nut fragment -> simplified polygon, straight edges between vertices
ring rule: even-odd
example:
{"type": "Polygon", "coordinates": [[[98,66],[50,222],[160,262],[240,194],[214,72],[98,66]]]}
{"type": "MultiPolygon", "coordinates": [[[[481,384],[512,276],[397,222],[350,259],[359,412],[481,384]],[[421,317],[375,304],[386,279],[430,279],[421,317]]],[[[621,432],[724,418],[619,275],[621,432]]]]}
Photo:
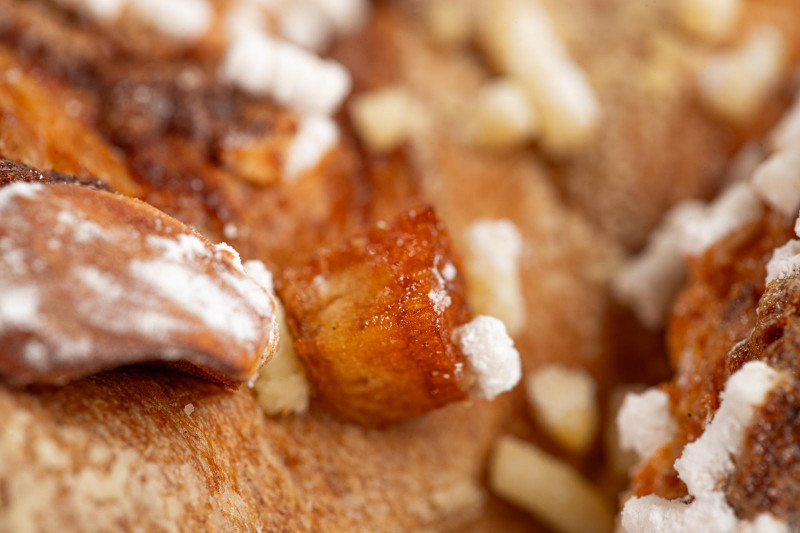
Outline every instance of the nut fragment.
{"type": "Polygon", "coordinates": [[[538,519],[557,531],[565,533],[603,533],[612,531],[613,520],[611,510],[599,491],[570,466],[545,453],[532,444],[506,434],[498,440],[489,466],[489,480],[492,490],[499,496],[529,511],[538,519]]]}
{"type": "Polygon", "coordinates": [[[425,3],[425,17],[428,30],[435,42],[445,46],[456,46],[464,44],[469,40],[473,27],[473,16],[471,7],[461,0],[433,0],[425,3]]]}
{"type": "Polygon", "coordinates": [[[596,435],[599,422],[599,411],[596,394],[596,384],[591,376],[582,369],[572,368],[552,364],[541,367],[535,372],[529,375],[526,380],[526,391],[528,400],[538,421],[550,436],[571,452],[584,453],[592,443],[596,435]]]}
{"type": "Polygon", "coordinates": [[[770,26],[762,25],[755,28],[738,48],[712,57],[700,75],[700,92],[703,99],[711,110],[728,120],[738,122],[752,118],[761,106],[774,91],[781,78],[786,59],[786,43],[780,31],[770,26]]]}
{"type": "Polygon", "coordinates": [[[73,185],[46,185],[17,182],[0,189],[0,340],[0,377],[17,384],[59,383],[110,368],[146,361],[173,361],[188,371],[232,385],[249,380],[276,349],[278,338],[273,301],[267,292],[245,274],[237,253],[226,245],[213,246],[191,229],[145,203],[114,194],[73,185]]]}
{"type": "Polygon", "coordinates": [[[712,41],[719,40],[731,34],[735,27],[741,12],[742,0],[678,0],[677,5],[677,14],[680,22],[685,29],[697,36],[712,41]]]}
{"type": "Polygon", "coordinates": [[[284,271],[275,282],[295,338],[295,349],[305,367],[316,396],[326,407],[344,418],[367,423],[381,423],[413,417],[465,397],[471,385],[465,359],[451,341],[453,328],[469,319],[464,296],[463,281],[454,267],[450,241],[443,227],[430,208],[417,208],[406,213],[387,225],[382,224],[338,247],[322,250],[306,265],[284,271]]]}
{"type": "Polygon", "coordinates": [[[293,413],[301,414],[307,411],[310,399],[311,389],[302,366],[297,357],[294,347],[294,343],[281,302],[274,293],[272,274],[261,261],[251,260],[244,264],[245,270],[275,298],[276,306],[276,314],[280,335],[277,351],[269,363],[262,366],[253,387],[258,403],[267,414],[274,415],[293,413]]]}
{"type": "Polygon", "coordinates": [[[355,128],[360,138],[371,151],[382,152],[390,151],[400,146],[404,142],[417,130],[423,126],[424,120],[424,113],[408,92],[400,87],[389,87],[382,89],[357,95],[350,105],[350,114],[355,128]]]}
{"type": "Polygon", "coordinates": [[[478,95],[473,118],[471,124],[473,140],[479,145],[489,148],[512,148],[532,140],[539,131],[539,118],[526,90],[513,79],[501,79],[489,83],[482,88],[478,95]]]}
{"type": "Polygon", "coordinates": [[[491,4],[491,8],[484,13],[481,30],[481,42],[486,53],[501,71],[520,80],[527,88],[535,102],[542,119],[542,140],[545,148],[556,154],[568,153],[581,148],[593,139],[600,121],[600,105],[584,73],[571,58],[559,37],[547,12],[536,0],[500,0],[491,4]]]}
{"type": "Polygon", "coordinates": [[[467,230],[464,244],[465,268],[467,280],[469,301],[477,313],[496,317],[503,321],[510,335],[517,335],[524,326],[526,317],[520,272],[520,260],[523,244],[522,238],[513,222],[507,219],[496,220],[481,219],[474,222],[467,230]]]}

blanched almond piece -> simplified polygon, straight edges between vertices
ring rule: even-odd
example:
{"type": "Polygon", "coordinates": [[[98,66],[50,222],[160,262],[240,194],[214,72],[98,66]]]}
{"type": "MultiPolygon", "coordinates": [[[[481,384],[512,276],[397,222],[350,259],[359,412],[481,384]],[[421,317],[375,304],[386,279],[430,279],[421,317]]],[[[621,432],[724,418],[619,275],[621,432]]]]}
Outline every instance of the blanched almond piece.
{"type": "Polygon", "coordinates": [[[526,510],[555,531],[562,533],[610,533],[613,528],[613,515],[601,492],[571,466],[552,456],[530,443],[509,435],[499,437],[489,464],[489,484],[496,495],[526,510]]]}
{"type": "Polygon", "coordinates": [[[372,424],[407,419],[465,397],[471,384],[464,358],[451,341],[453,327],[469,320],[463,281],[453,263],[451,243],[444,229],[430,208],[419,208],[406,213],[388,225],[383,224],[337,248],[320,251],[312,261],[303,267],[286,271],[276,282],[295,340],[295,349],[303,362],[317,398],[328,408],[343,418],[372,424]]]}
{"type": "Polygon", "coordinates": [[[278,338],[274,303],[268,292],[244,273],[237,253],[225,245],[213,246],[188,227],[143,202],[75,185],[46,185],[17,182],[0,189],[0,333],[0,377],[14,384],[61,383],[106,369],[146,361],[173,361],[186,370],[231,385],[250,379],[276,349],[278,338]]]}

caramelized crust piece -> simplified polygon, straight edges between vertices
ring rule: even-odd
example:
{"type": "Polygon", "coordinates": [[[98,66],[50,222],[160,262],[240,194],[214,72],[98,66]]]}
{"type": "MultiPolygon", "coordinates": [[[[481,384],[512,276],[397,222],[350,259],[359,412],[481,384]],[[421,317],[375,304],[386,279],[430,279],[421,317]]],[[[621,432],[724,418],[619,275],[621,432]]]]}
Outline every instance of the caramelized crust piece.
{"type": "Polygon", "coordinates": [[[467,321],[469,317],[462,277],[454,267],[451,242],[431,208],[416,208],[404,214],[387,226],[383,224],[339,247],[321,251],[305,266],[287,271],[279,281],[278,290],[295,337],[295,347],[305,366],[318,398],[331,410],[343,418],[373,424],[410,418],[465,397],[470,384],[464,358],[451,341],[452,328],[467,321]]]}
{"type": "Polygon", "coordinates": [[[244,273],[237,253],[225,245],[212,246],[197,233],[145,203],[114,194],[72,185],[16,182],[0,189],[0,347],[0,377],[14,384],[59,383],[118,366],[147,361],[177,361],[180,367],[231,386],[251,378],[276,349],[278,338],[274,302],[267,292],[244,273]]]}
{"type": "Polygon", "coordinates": [[[98,190],[113,192],[109,186],[99,179],[81,177],[68,175],[54,170],[50,170],[42,172],[34,168],[24,164],[6,159],[0,158],[0,187],[16,182],[51,184],[75,184],[98,190]]]}

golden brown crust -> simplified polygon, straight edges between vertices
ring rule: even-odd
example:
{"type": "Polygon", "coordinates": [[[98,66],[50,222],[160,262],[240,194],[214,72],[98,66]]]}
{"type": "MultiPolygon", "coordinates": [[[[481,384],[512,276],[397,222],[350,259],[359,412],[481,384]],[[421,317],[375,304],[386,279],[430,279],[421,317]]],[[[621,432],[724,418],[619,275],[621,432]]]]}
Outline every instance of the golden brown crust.
{"type": "Polygon", "coordinates": [[[458,274],[449,237],[431,208],[415,208],[335,248],[319,251],[308,264],[282,272],[279,277],[278,290],[294,334],[295,348],[303,362],[321,405],[347,419],[360,422],[383,423],[410,418],[466,397],[471,381],[465,359],[451,339],[453,328],[469,320],[463,277],[458,274]]]}

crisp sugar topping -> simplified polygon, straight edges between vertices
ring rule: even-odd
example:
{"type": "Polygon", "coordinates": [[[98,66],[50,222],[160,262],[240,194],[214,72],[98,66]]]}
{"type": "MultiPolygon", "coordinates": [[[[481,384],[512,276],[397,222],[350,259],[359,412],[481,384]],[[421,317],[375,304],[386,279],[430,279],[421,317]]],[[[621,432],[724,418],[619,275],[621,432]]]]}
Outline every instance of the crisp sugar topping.
{"type": "Polygon", "coordinates": [[[208,0],[129,0],[130,7],[135,14],[145,22],[157,30],[173,38],[183,40],[192,40],[202,37],[210,27],[213,20],[214,13],[211,5],[208,0]]]}
{"type": "Polygon", "coordinates": [[[675,467],[694,499],[690,504],[679,501],[670,501],[653,495],[629,499],[622,512],[622,525],[628,533],[680,533],[690,531],[705,531],[711,533],[737,533],[740,524],[733,510],[727,503],[724,492],[718,489],[734,470],[735,466],[732,458],[740,452],[745,432],[750,424],[757,408],[779,381],[781,375],[762,361],[748,362],[729,379],[722,394],[720,407],[713,419],[699,438],[685,447],[682,456],[675,462],[675,467]]]}
{"type": "Polygon", "coordinates": [[[783,116],[778,124],[772,131],[769,136],[770,146],[774,151],[790,150],[797,149],[800,145],[800,93],[798,93],[792,106],[783,116]]]}
{"type": "Polygon", "coordinates": [[[686,255],[694,256],[702,254],[715,243],[739,228],[758,219],[763,214],[763,207],[751,184],[746,182],[738,182],[729,187],[715,200],[701,212],[688,213],[682,222],[684,223],[681,247],[686,255]]]}
{"type": "MultiPolygon", "coordinates": [[[[128,0],[78,0],[77,3],[83,6],[88,13],[94,17],[103,20],[110,20],[116,18],[121,12],[128,0]]],[[[72,3],[72,1],[60,0],[61,2],[72,3]]]]}
{"type": "Polygon", "coordinates": [[[764,512],[760,514],[753,520],[746,521],[740,524],[737,533],[791,533],[788,524],[779,519],[767,512],[764,512]]]}
{"type": "Polygon", "coordinates": [[[464,355],[475,377],[475,396],[491,400],[500,394],[513,388],[521,379],[521,366],[519,354],[501,321],[491,316],[478,316],[468,323],[457,327],[453,330],[453,341],[464,355]]]}
{"type": "Polygon", "coordinates": [[[302,119],[297,133],[289,149],[283,171],[284,178],[290,181],[296,179],[303,173],[316,167],[327,153],[339,142],[339,132],[335,123],[331,118],[321,115],[309,115],[302,119]]]}
{"type": "Polygon", "coordinates": [[[758,166],[752,177],[753,185],[759,196],[772,208],[788,217],[796,215],[800,204],[800,176],[797,171],[800,166],[800,146],[793,150],[782,150],[775,153],[758,166]]]}
{"type": "Polygon", "coordinates": [[[617,424],[621,449],[634,450],[638,456],[640,460],[646,460],[673,438],[677,431],[677,425],[671,413],[668,393],[656,388],[651,388],[639,394],[635,393],[627,393],[617,416],[617,424]]]}
{"type": "Polygon", "coordinates": [[[194,404],[190,403],[184,406],[184,412],[187,416],[191,416],[194,413],[195,409],[194,404]]]}
{"type": "Polygon", "coordinates": [[[787,278],[800,271],[800,240],[792,239],[782,246],[775,249],[772,256],[767,265],[766,270],[767,271],[766,280],[767,284],[775,280],[787,278]]]}
{"type": "Polygon", "coordinates": [[[465,243],[465,269],[470,301],[476,312],[497,317],[503,321],[511,334],[517,334],[524,325],[526,316],[525,303],[523,297],[520,263],[523,246],[523,239],[514,223],[507,219],[494,220],[488,219],[478,219],[467,229],[465,243]]]}
{"type": "Polygon", "coordinates": [[[646,326],[653,329],[660,327],[674,295],[682,284],[685,274],[685,266],[681,251],[682,234],[685,220],[700,217],[704,207],[699,201],[685,201],[675,205],[666,216],[664,222],[651,234],[648,244],[642,252],[627,262],[613,278],[612,287],[615,297],[632,308],[641,322],[646,326]]]}
{"type": "Polygon", "coordinates": [[[446,289],[442,288],[433,288],[428,292],[428,297],[433,304],[435,312],[441,315],[452,303],[451,297],[447,293],[446,289]]]}
{"type": "Polygon", "coordinates": [[[279,14],[279,25],[281,34],[294,44],[316,51],[320,51],[329,45],[334,35],[334,26],[321,10],[311,3],[307,2],[290,2],[279,14]]]}
{"type": "Polygon", "coordinates": [[[247,91],[272,97],[279,103],[302,113],[328,115],[336,110],[350,90],[351,82],[349,74],[340,64],[330,60],[323,60],[311,52],[293,44],[273,39],[258,31],[243,31],[235,34],[222,66],[222,76],[247,91]]]}

